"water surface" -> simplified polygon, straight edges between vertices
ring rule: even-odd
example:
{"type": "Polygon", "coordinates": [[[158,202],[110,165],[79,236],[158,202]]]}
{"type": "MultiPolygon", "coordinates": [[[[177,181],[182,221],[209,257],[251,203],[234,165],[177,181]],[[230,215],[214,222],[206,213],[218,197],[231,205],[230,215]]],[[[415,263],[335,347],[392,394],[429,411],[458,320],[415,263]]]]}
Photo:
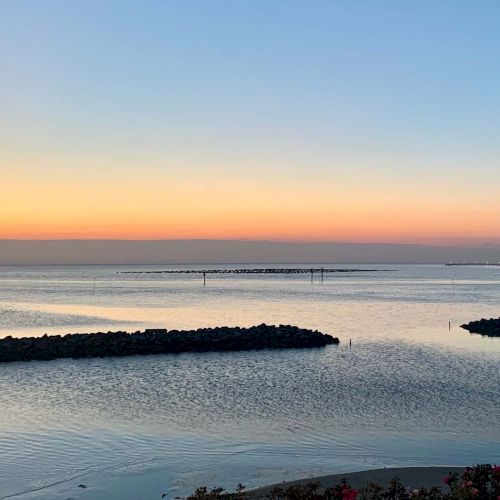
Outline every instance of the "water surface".
{"type": "Polygon", "coordinates": [[[254,486],[298,477],[382,466],[467,464],[500,461],[500,395],[499,384],[500,340],[470,334],[458,326],[472,319],[500,315],[500,269],[448,269],[442,266],[382,266],[391,272],[330,275],[322,284],[302,276],[210,276],[204,288],[200,276],[118,274],[119,270],[136,270],[142,267],[0,267],[0,336],[139,329],[155,326],[177,328],[268,323],[291,323],[340,336],[341,344],[320,349],[191,354],[0,364],[0,498],[141,498],[183,495],[202,484],[232,487],[239,482],[254,486]]]}

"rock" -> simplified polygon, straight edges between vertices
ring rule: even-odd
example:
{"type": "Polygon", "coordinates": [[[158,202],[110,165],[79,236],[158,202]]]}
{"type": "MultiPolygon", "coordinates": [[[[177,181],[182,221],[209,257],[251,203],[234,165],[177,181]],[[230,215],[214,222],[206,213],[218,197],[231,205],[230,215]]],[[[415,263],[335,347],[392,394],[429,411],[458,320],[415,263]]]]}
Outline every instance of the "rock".
{"type": "Polygon", "coordinates": [[[485,336],[496,337],[500,337],[500,318],[496,319],[492,318],[488,319],[481,318],[483,319],[477,321],[473,321],[467,324],[461,325],[461,327],[467,330],[471,333],[475,333],[480,334],[485,336]]]}
{"type": "Polygon", "coordinates": [[[39,360],[49,360],[59,358],[78,358],[176,353],[187,352],[222,351],[265,349],[323,347],[327,345],[340,343],[338,339],[319,332],[288,325],[270,325],[262,324],[251,328],[231,327],[227,326],[184,331],[161,329],[150,329],[133,333],[121,332],[58,335],[35,338],[14,338],[10,336],[0,340],[0,362],[39,360]]]}

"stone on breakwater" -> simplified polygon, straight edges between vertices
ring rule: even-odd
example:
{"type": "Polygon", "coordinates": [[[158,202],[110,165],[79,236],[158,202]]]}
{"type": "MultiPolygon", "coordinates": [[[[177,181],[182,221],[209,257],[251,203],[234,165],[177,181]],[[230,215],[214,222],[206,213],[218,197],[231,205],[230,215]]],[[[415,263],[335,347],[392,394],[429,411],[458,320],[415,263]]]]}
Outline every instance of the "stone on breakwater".
{"type": "Polygon", "coordinates": [[[76,358],[156,354],[190,352],[248,350],[261,349],[322,347],[331,344],[339,344],[339,339],[319,332],[288,325],[270,325],[262,324],[251,328],[229,327],[218,327],[184,331],[160,329],[148,329],[143,332],[138,331],[134,333],[120,332],[57,335],[34,338],[14,338],[10,336],[0,340],[0,362],[39,360],[49,360],[59,358],[76,358]]]}
{"type": "Polygon", "coordinates": [[[467,324],[461,325],[461,327],[467,330],[471,333],[476,333],[487,336],[496,337],[500,337],[500,318],[495,319],[495,318],[486,319],[482,319],[477,321],[473,321],[467,324]]]}

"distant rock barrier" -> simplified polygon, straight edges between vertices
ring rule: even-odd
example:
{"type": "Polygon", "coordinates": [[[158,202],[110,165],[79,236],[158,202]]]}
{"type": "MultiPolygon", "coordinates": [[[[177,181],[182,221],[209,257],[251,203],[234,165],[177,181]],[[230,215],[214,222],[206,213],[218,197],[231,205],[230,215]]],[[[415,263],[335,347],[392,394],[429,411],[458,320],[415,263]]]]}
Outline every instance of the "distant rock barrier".
{"type": "Polygon", "coordinates": [[[323,268],[247,268],[225,269],[181,269],[159,270],[121,271],[117,271],[118,274],[297,274],[328,273],[351,273],[374,272],[383,272],[386,270],[376,269],[342,268],[323,268]]]}
{"type": "Polygon", "coordinates": [[[10,336],[0,340],[0,362],[40,360],[50,360],[58,358],[80,358],[158,354],[192,352],[250,350],[262,349],[303,348],[323,347],[327,345],[340,343],[338,339],[319,332],[287,325],[278,326],[263,324],[249,328],[229,327],[219,327],[185,331],[160,329],[147,329],[143,332],[139,331],[134,333],[120,332],[57,335],[34,338],[14,338],[10,336]]]}
{"type": "Polygon", "coordinates": [[[500,318],[494,319],[495,318],[486,319],[482,319],[477,321],[473,321],[467,324],[461,325],[461,327],[467,330],[471,333],[476,333],[487,336],[494,337],[500,337],[500,318]]]}

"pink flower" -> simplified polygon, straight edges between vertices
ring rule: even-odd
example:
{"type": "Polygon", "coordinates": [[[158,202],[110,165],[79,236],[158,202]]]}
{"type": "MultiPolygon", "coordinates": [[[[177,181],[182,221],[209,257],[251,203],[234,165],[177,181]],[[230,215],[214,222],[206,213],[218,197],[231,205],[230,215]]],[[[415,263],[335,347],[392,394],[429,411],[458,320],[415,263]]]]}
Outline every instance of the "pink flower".
{"type": "Polygon", "coordinates": [[[356,498],[358,494],[358,490],[348,487],[344,487],[341,492],[343,500],[356,500],[356,498]]]}
{"type": "Polygon", "coordinates": [[[493,472],[496,473],[500,473],[500,466],[494,466],[493,468],[493,472]]]}
{"type": "Polygon", "coordinates": [[[451,477],[452,476],[449,475],[445,476],[442,480],[444,484],[449,485],[451,481],[451,477]]]}
{"type": "Polygon", "coordinates": [[[479,490],[475,488],[472,488],[471,490],[471,494],[474,496],[476,496],[479,492],[479,490]]]}
{"type": "Polygon", "coordinates": [[[473,483],[471,482],[473,481],[468,480],[470,481],[467,481],[466,485],[467,487],[471,487],[473,483]]]}

